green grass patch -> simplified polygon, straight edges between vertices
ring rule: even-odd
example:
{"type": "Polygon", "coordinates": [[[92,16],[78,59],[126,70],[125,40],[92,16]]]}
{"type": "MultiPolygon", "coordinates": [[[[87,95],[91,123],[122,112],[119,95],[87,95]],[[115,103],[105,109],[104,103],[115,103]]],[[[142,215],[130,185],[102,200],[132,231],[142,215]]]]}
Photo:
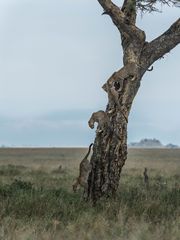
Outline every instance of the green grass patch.
{"type": "MultiPolygon", "coordinates": [[[[175,240],[179,240],[180,216],[180,192],[179,183],[180,177],[175,167],[167,174],[154,168],[149,170],[149,185],[145,186],[143,180],[142,169],[133,167],[128,169],[123,170],[119,189],[116,197],[112,199],[103,199],[94,206],[90,203],[82,200],[82,189],[75,193],[72,190],[72,183],[76,176],[74,176],[74,163],[72,160],[72,168],[69,164],[63,165],[65,161],[57,162],[56,167],[51,168],[51,161],[47,160],[48,164],[46,168],[42,165],[37,165],[32,160],[33,167],[27,166],[9,164],[0,166],[0,239],[25,240],[59,240],[63,239],[70,240],[92,240],[96,239],[111,240],[150,240],[154,239],[175,240]]],[[[38,151],[40,160],[42,161],[41,155],[38,151]]]]}

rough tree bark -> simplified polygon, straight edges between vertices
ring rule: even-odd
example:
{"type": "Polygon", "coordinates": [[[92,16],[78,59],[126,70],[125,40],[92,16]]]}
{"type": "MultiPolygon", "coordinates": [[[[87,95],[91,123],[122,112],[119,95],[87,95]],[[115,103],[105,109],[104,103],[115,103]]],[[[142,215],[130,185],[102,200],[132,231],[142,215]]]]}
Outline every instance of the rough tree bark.
{"type": "MultiPolygon", "coordinates": [[[[139,89],[141,80],[145,72],[149,70],[150,66],[157,60],[176,46],[180,41],[180,18],[165,32],[162,35],[150,42],[147,42],[145,32],[136,26],[137,2],[136,0],[125,0],[121,9],[110,0],[97,0],[104,10],[103,14],[109,15],[115,25],[120,32],[123,52],[123,62],[124,66],[110,77],[104,85],[103,88],[106,92],[108,96],[108,103],[105,112],[109,120],[109,124],[104,125],[101,131],[96,130],[96,137],[94,142],[93,153],[91,159],[92,169],[89,175],[88,182],[88,187],[87,198],[95,202],[102,197],[106,197],[113,196],[116,192],[119,186],[120,174],[127,157],[127,130],[128,118],[133,101],[139,89]]],[[[97,118],[94,121],[100,123],[97,118]]]]}

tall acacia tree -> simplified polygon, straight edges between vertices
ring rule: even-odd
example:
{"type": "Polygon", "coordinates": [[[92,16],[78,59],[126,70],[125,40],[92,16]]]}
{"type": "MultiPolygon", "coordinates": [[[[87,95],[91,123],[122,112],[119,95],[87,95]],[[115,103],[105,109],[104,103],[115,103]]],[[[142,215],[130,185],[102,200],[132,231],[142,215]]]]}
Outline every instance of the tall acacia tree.
{"type": "Polygon", "coordinates": [[[88,181],[87,198],[95,202],[102,197],[108,197],[114,195],[118,188],[121,171],[127,157],[127,130],[128,118],[133,101],[139,89],[142,78],[146,71],[152,70],[152,64],[157,60],[161,58],[172,49],[180,42],[180,18],[171,25],[170,28],[161,35],[150,42],[146,41],[146,35],[143,30],[136,26],[136,19],[138,11],[147,12],[156,11],[155,4],[159,2],[165,4],[174,4],[178,6],[180,0],[124,0],[122,7],[119,7],[110,0],[98,0],[104,11],[103,13],[109,16],[117,28],[120,33],[123,52],[123,67],[112,74],[103,87],[108,96],[108,103],[105,111],[93,118],[93,121],[97,122],[102,125],[97,129],[93,149],[91,160],[92,169],[89,175],[88,181]]]}

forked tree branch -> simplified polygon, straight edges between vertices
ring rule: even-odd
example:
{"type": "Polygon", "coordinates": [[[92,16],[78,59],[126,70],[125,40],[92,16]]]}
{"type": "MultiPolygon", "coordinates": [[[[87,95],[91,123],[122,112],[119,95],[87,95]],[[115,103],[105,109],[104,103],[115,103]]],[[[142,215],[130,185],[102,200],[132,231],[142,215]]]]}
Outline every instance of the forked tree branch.
{"type": "MultiPolygon", "coordinates": [[[[125,13],[116,5],[110,0],[98,0],[98,1],[103,8],[104,10],[104,14],[106,14],[110,16],[113,22],[119,30],[121,33],[125,34],[131,39],[138,39],[142,40],[142,30],[141,30],[135,26],[128,20],[127,13],[125,13]]],[[[125,5],[126,7],[126,4],[125,5]]]]}
{"type": "MultiPolygon", "coordinates": [[[[149,43],[145,45],[144,51],[143,51],[141,63],[142,62],[145,60],[143,59],[148,59],[148,64],[149,66],[155,62],[157,60],[161,58],[167,53],[175,47],[180,43],[180,17],[177,21],[172,24],[170,28],[161,35],[149,43]]],[[[147,62],[146,60],[144,61],[147,62]]]]}

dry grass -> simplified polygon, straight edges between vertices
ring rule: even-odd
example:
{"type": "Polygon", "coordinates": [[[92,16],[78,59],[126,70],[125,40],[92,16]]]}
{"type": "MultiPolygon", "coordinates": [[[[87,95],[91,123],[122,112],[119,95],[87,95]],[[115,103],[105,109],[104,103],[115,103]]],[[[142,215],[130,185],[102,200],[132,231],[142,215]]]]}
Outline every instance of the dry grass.
{"type": "Polygon", "coordinates": [[[120,188],[116,199],[104,200],[95,207],[92,207],[90,203],[83,202],[81,198],[81,189],[76,195],[72,191],[72,183],[78,171],[78,165],[88,149],[64,149],[52,148],[50,149],[0,149],[0,240],[44,240],[59,240],[63,239],[70,240],[76,239],[89,240],[93,239],[114,240],[144,240],[153,239],[174,240],[179,239],[180,211],[180,195],[179,182],[180,178],[179,174],[180,170],[180,149],[168,150],[170,149],[130,149],[127,161],[122,173],[120,188]],[[149,171],[150,185],[148,190],[144,185],[142,175],[145,166],[149,171]],[[61,164],[62,168],[58,169],[61,164]]]}

